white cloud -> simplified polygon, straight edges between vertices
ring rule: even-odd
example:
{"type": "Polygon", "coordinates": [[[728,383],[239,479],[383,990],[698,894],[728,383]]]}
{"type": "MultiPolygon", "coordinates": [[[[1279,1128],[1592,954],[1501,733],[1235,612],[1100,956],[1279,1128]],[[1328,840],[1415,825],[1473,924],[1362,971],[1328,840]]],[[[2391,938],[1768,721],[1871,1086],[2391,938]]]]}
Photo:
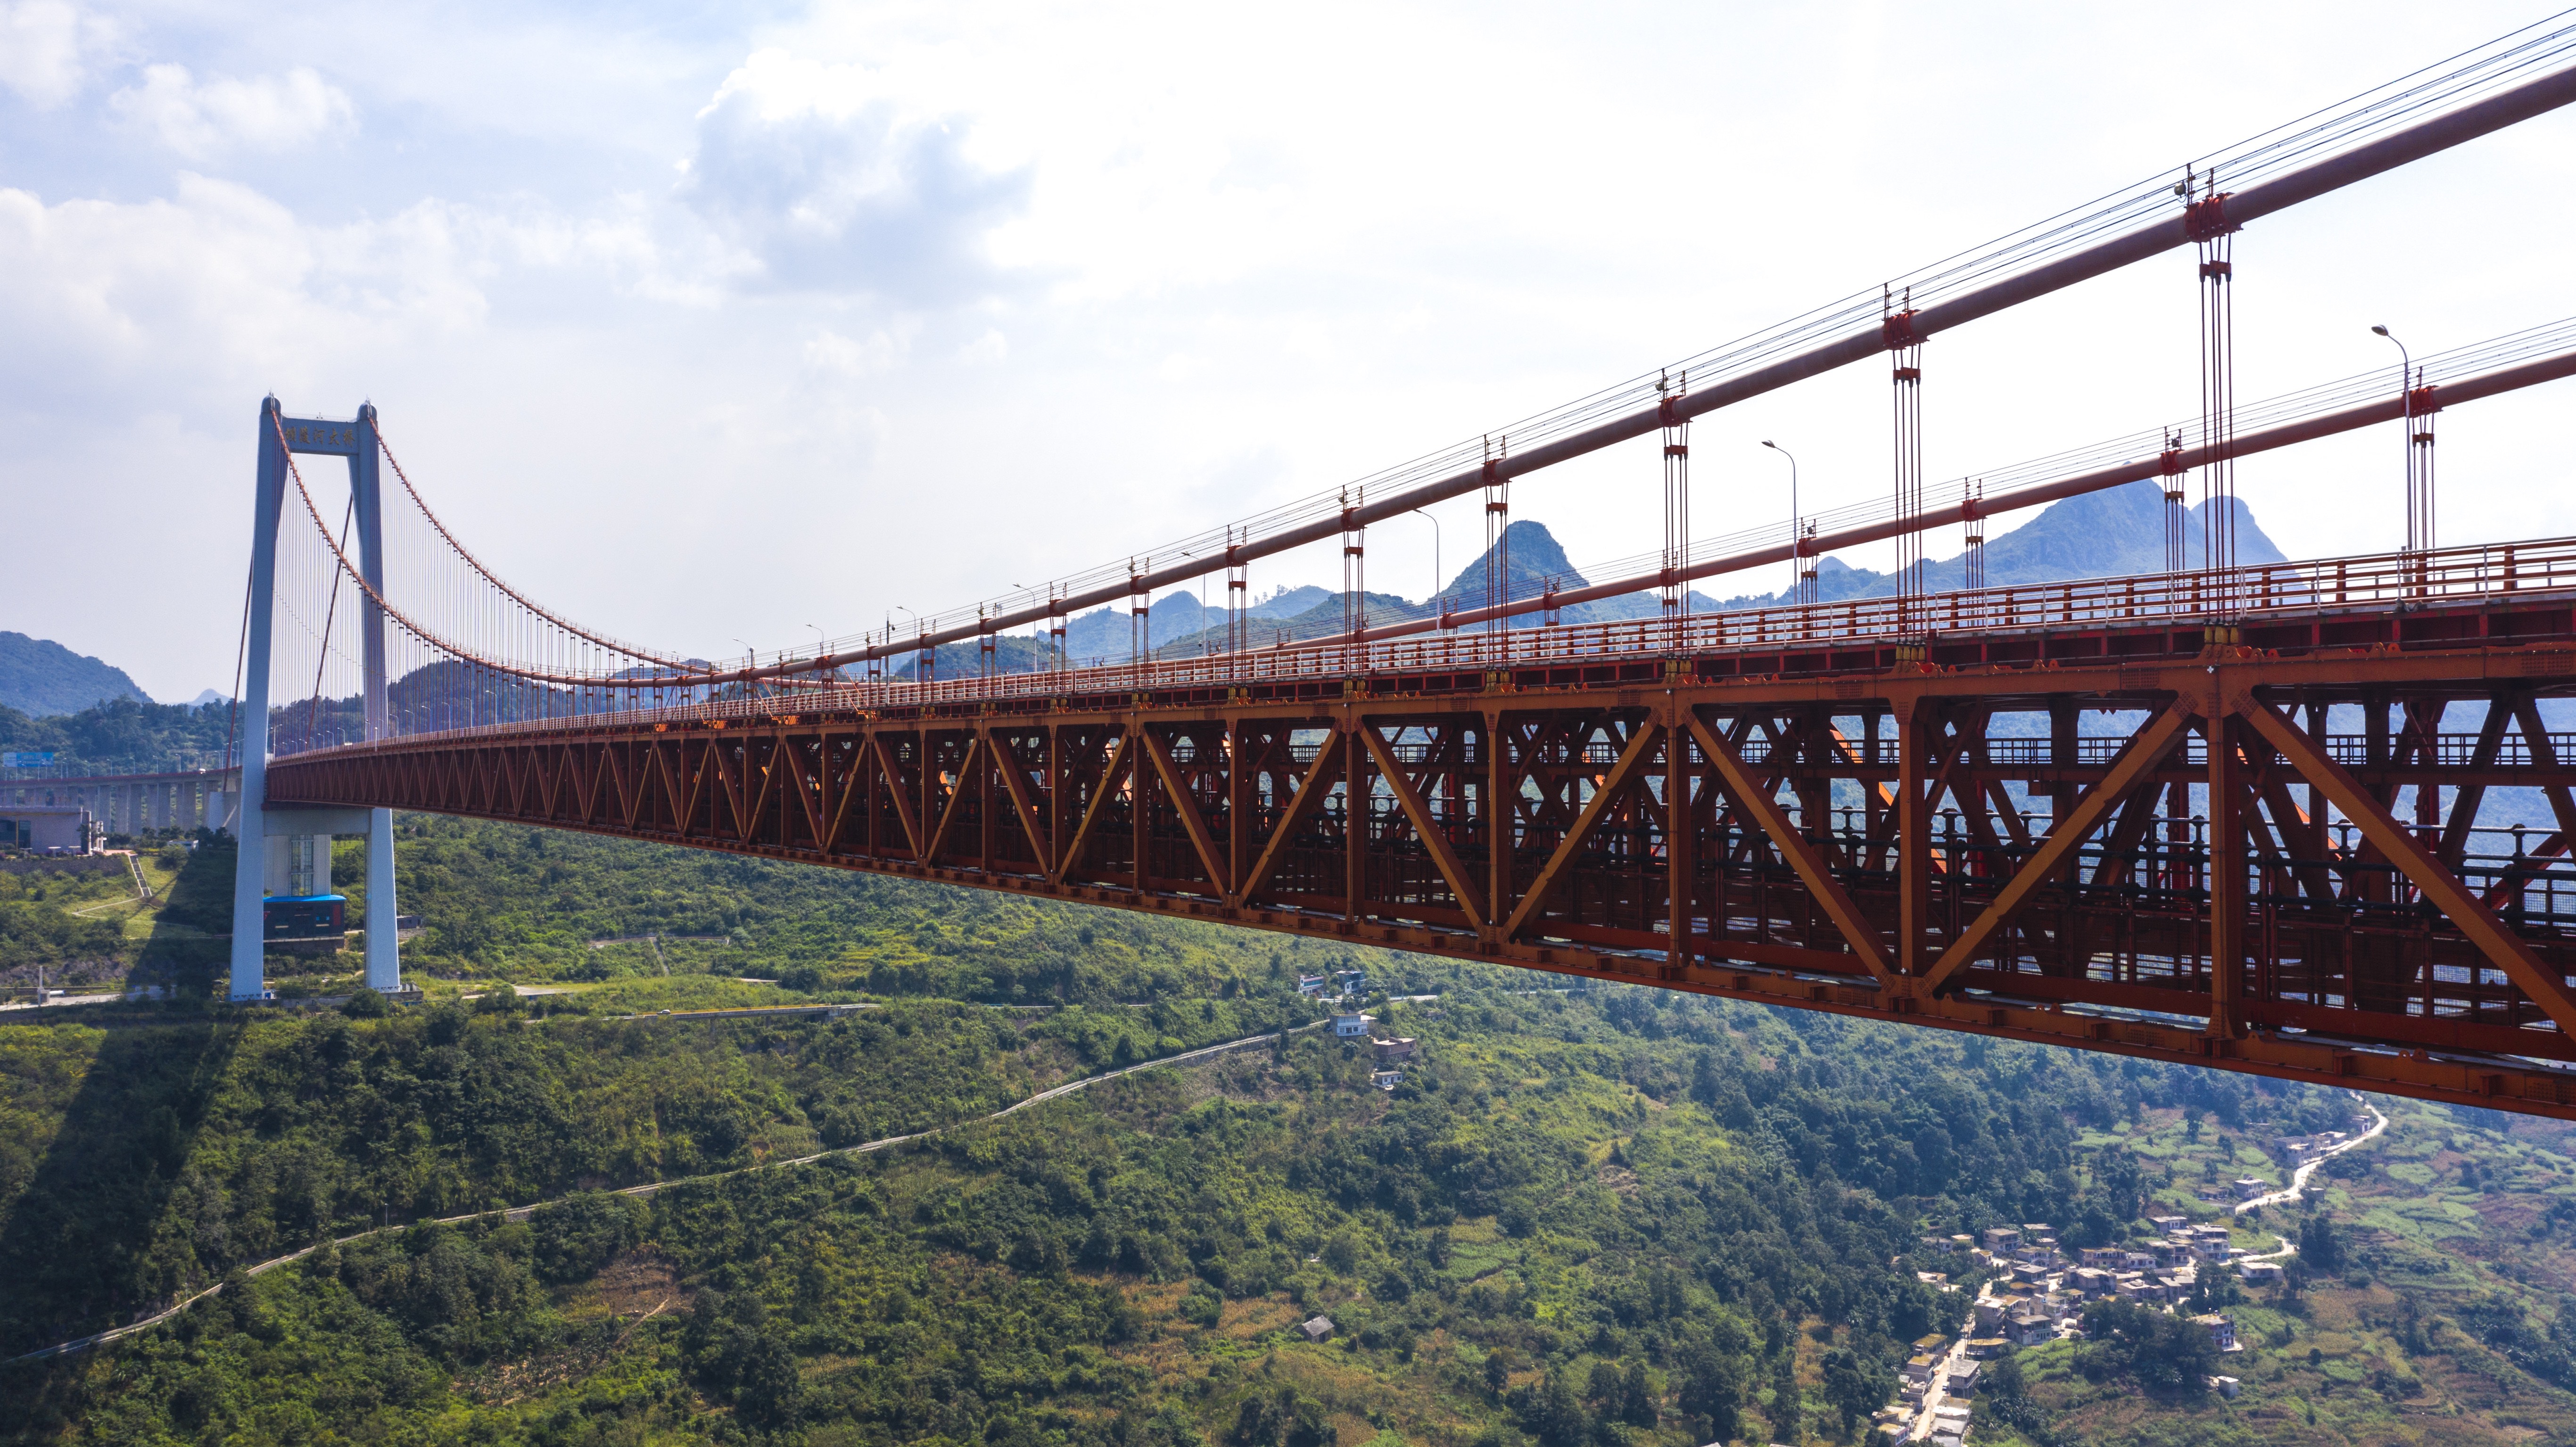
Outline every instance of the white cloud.
{"type": "Polygon", "coordinates": [[[151,134],[170,150],[196,160],[235,150],[284,151],[354,129],[357,111],[349,96],[307,67],[297,67],[280,76],[243,80],[217,74],[200,83],[180,64],[157,64],[145,68],[143,85],[119,90],[110,99],[111,106],[130,124],[151,134]]]}
{"type": "Polygon", "coordinates": [[[1009,352],[1007,338],[998,329],[988,329],[982,336],[959,349],[958,358],[961,363],[971,366],[997,364],[1007,359],[1009,352]]]}
{"type": "Polygon", "coordinates": [[[777,50],[762,50],[731,73],[697,119],[697,152],[684,166],[680,194],[696,212],[755,257],[763,278],[774,286],[889,296],[913,303],[953,300],[992,291],[1000,280],[988,250],[990,234],[1024,207],[1029,182],[1026,172],[989,169],[967,155],[962,121],[905,106],[866,66],[824,64],[777,50]]]}
{"type": "Polygon", "coordinates": [[[802,358],[811,369],[851,378],[875,376],[901,368],[907,360],[913,328],[907,326],[891,331],[879,327],[864,339],[853,339],[826,328],[818,330],[803,346],[802,358]]]}
{"type": "Polygon", "coordinates": [[[105,42],[109,31],[104,22],[84,14],[66,0],[0,0],[0,82],[32,105],[47,109],[70,100],[77,92],[86,72],[88,56],[105,42]]]}
{"type": "Polygon", "coordinates": [[[349,359],[471,333],[485,325],[491,308],[484,288],[501,270],[568,265],[605,273],[618,263],[613,231],[603,240],[442,202],[422,202],[386,218],[315,226],[251,187],[183,172],[168,199],[127,204],[77,198],[50,205],[25,190],[0,189],[0,331],[43,343],[0,350],[0,386],[39,406],[48,397],[148,393],[165,405],[219,404],[257,387],[292,388],[329,380],[349,359]]]}

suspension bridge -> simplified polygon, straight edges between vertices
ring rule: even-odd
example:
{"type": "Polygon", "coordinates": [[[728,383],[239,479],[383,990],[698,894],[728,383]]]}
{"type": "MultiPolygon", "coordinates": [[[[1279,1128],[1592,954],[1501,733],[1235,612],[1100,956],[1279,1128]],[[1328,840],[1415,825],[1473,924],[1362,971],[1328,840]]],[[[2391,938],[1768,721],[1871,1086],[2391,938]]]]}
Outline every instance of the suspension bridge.
{"type": "MultiPolygon", "coordinates": [[[[371,912],[394,901],[390,810],[423,810],[610,835],[2576,1119],[2576,736],[2549,727],[2576,688],[2576,537],[2445,546],[2435,537],[2434,419],[2576,374],[2576,323],[2558,322],[2257,403],[2234,396],[2234,239],[2265,217],[2576,102],[2576,27],[2520,32],[2103,200],[1489,435],[1099,569],[844,640],[717,664],[578,625],[487,570],[427,505],[370,407],[343,421],[261,408],[237,814],[245,839],[366,835],[371,912]],[[1919,382],[1940,334],[2117,269],[2178,252],[2196,260],[2203,399],[2198,417],[1946,485],[1923,480],[1919,382]],[[1691,420],[1834,369],[1877,361],[1891,369],[1893,488],[1881,503],[1695,540],[1688,521],[1691,420]],[[2405,456],[2406,545],[2387,554],[2252,565],[2234,557],[2236,461],[2355,429],[2395,427],[2405,456]],[[1626,442],[1660,446],[1663,546],[1597,584],[1514,573],[1508,560],[1511,482],[1626,442]],[[2167,566],[2151,575],[1984,587],[1984,520],[2140,481],[2163,489],[2167,566]],[[1365,577],[1367,527],[1438,501],[1482,496],[1485,593],[1373,618],[1365,577]],[[1249,570],[1291,548],[1339,547],[1343,606],[1332,625],[1256,638],[1249,570]],[[1182,646],[1151,647],[1150,597],[1223,574],[1224,626],[1182,646]],[[1896,548],[1890,592],[1818,601],[1814,559],[1877,542],[1896,548]],[[1797,586],[1776,606],[1706,612],[1690,583],[1787,563],[1797,586]],[[1071,657],[1069,620],[1107,606],[1132,616],[1126,658],[1071,657]],[[1964,528],[1965,588],[1925,587],[1924,536],[1964,528]],[[335,508],[303,476],[302,459],[344,458],[352,488],[335,508]],[[1644,594],[1643,616],[1587,621],[1582,605],[1644,594]]],[[[243,850],[230,990],[263,994],[261,851],[243,850]]],[[[400,984],[393,931],[368,932],[367,983],[400,984]]]]}

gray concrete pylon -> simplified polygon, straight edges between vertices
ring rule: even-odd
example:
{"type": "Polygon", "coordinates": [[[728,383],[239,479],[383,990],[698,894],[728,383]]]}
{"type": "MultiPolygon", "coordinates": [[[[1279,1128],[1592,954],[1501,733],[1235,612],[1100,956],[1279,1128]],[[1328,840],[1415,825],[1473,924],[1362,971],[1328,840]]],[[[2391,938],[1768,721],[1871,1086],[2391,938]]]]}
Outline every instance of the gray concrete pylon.
{"type": "MultiPolygon", "coordinates": [[[[391,809],[370,809],[366,857],[365,985],[371,989],[388,993],[401,989],[397,926],[397,893],[391,809]]],[[[357,445],[349,460],[360,549],[359,570],[378,597],[385,591],[379,445],[374,406],[369,402],[360,407],[356,421],[357,445]]],[[[384,616],[374,596],[361,600],[365,728],[371,742],[390,735],[384,616]]]]}
{"type": "Polygon", "coordinates": [[[265,998],[263,881],[265,837],[262,818],[268,737],[268,702],[277,536],[288,464],[280,432],[282,409],[273,396],[263,401],[259,415],[247,633],[240,734],[241,796],[237,812],[237,855],[228,993],[234,1001],[265,998]]]}

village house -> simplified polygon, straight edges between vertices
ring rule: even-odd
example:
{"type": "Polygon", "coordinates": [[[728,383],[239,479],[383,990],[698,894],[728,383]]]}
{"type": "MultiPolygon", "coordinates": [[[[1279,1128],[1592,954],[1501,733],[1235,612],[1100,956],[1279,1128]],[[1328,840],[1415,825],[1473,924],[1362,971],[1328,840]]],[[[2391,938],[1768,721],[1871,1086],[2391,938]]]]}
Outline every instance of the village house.
{"type": "Polygon", "coordinates": [[[1346,1041],[1362,1040],[1369,1037],[1369,1027],[1373,1022],[1373,1017],[1364,1014],[1344,1013],[1333,1016],[1332,1031],[1336,1038],[1346,1041]]]}
{"type": "Polygon", "coordinates": [[[1391,1038],[1373,1038],[1371,1043],[1377,1060],[1383,1064],[1408,1059],[1414,1055],[1417,1042],[1416,1037],[1395,1037],[1391,1038]]]}
{"type": "Polygon", "coordinates": [[[2212,1313],[2193,1317],[2192,1321],[2209,1332],[2213,1346],[2222,1353],[2239,1351],[2233,1320],[2221,1313],[2212,1313]]]}
{"type": "Polygon", "coordinates": [[[2278,1261],[2264,1260],[2247,1260],[2239,1263],[2237,1268],[2240,1278],[2248,1285],[2277,1285],[2285,1279],[2284,1267],[2278,1261]]]}
{"type": "Polygon", "coordinates": [[[2006,1325],[2008,1340],[2016,1347],[2037,1346],[2053,1340],[2058,1336],[2055,1318],[2048,1314],[2035,1311],[2026,1311],[2012,1317],[2006,1325]]]}
{"type": "Polygon", "coordinates": [[[2082,1267],[2066,1275],[2066,1283],[2087,1299],[2095,1299],[2112,1295],[2116,1289],[2116,1278],[2113,1272],[2094,1267],[2082,1267]]]}

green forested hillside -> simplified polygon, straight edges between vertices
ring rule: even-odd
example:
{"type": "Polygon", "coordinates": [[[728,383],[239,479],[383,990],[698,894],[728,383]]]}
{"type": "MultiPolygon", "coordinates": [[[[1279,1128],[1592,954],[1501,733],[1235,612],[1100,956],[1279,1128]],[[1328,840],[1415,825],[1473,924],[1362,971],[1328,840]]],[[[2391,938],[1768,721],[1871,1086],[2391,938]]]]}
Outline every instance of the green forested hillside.
{"type": "Polygon", "coordinates": [[[61,708],[43,707],[31,710],[0,704],[0,750],[52,752],[57,764],[90,766],[93,770],[151,772],[186,768],[215,768],[223,763],[230,720],[228,704],[159,705],[136,693],[129,696],[93,696],[61,708]]]}
{"type": "MultiPolygon", "coordinates": [[[[403,876],[432,1000],[385,1016],[233,1011],[189,999],[0,1027],[0,1355],[110,1326],[218,1281],[227,1288],[163,1325],[90,1353],[0,1368],[0,1434],[29,1442],[958,1442],[1109,1447],[1683,1447],[1713,1441],[1846,1441],[1867,1430],[1914,1338],[1958,1325],[1974,1267],[1924,1238],[2045,1220],[2072,1246],[2130,1239],[2213,1177],[2263,1170],[2269,1137],[2344,1119],[2350,1099],[2251,1079],[1616,987],[1559,990],[1551,977],[1359,951],[1381,990],[1437,999],[1373,1005],[1381,1031],[1420,1038],[1395,1090],[1376,1089],[1370,1052],[1307,1031],[988,1116],[1053,1086],[1318,1018],[1290,976],[1341,956],[1311,943],[522,830],[408,821],[403,876]],[[863,1006],[836,1018],[684,1019],[661,1007],[808,999],[863,1006]],[[588,945],[640,932],[720,934],[697,945],[588,945]]],[[[2409,1106],[2385,1141],[2338,1169],[2322,1211],[2271,1222],[2311,1246],[2294,1284],[2233,1303],[2251,1344],[2233,1402],[2200,1391],[2187,1334],[2053,1344],[1998,1366],[1977,1442],[2576,1441],[2565,1317],[2576,1178],[2557,1127],[2409,1106]]]]}
{"type": "Polygon", "coordinates": [[[97,658],[77,654],[60,644],[11,631],[0,631],[0,709],[35,715],[68,714],[107,700],[132,700],[149,706],[150,700],[123,671],[97,658]]]}

